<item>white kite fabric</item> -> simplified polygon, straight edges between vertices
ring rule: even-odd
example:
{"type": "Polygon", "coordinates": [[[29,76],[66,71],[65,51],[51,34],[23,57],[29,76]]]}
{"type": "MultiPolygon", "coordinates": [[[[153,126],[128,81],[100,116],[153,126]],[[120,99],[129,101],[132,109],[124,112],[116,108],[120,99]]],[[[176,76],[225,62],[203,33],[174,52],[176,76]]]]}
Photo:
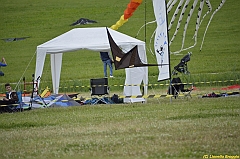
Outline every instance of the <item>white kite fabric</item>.
{"type": "MultiPolygon", "coordinates": [[[[220,3],[217,8],[213,11],[212,6],[210,0],[169,0],[166,5],[167,7],[167,15],[170,21],[169,20],[168,27],[168,32],[172,33],[172,35],[169,39],[169,46],[173,45],[174,41],[177,36],[182,37],[181,49],[174,51],[170,50],[170,53],[174,54],[182,52],[190,49],[196,46],[197,42],[198,34],[199,29],[203,21],[208,14],[211,14],[209,20],[205,29],[204,35],[201,37],[202,39],[200,50],[202,50],[202,48],[207,31],[210,24],[212,20],[214,15],[220,10],[226,1],[227,0],[221,0],[220,3]],[[193,39],[193,44],[189,46],[185,46],[185,42],[189,24],[192,20],[194,24],[195,22],[195,29],[193,33],[192,34],[191,39],[193,39]],[[204,9],[205,3],[208,8],[206,12],[202,17],[202,15],[204,9]],[[180,31],[182,27],[183,29],[182,33],[183,34],[179,35],[179,29],[180,31]],[[172,11],[172,17],[169,17],[169,16],[172,11]],[[197,11],[196,15],[193,13],[197,11]]],[[[143,26],[157,22],[157,18],[155,21],[148,22],[142,26],[139,30],[137,34],[139,34],[139,32],[143,27],[143,26]]],[[[158,5],[154,5],[154,11],[155,9],[161,7],[158,5]]],[[[152,38],[158,28],[157,27],[153,34],[151,38],[152,38]]],[[[152,40],[150,38],[150,46],[152,40]]],[[[164,0],[160,0],[158,1],[163,1],[167,2],[164,0]]],[[[153,3],[155,3],[155,0],[153,0],[153,3]]],[[[150,50],[152,52],[151,47],[150,50]]]]}

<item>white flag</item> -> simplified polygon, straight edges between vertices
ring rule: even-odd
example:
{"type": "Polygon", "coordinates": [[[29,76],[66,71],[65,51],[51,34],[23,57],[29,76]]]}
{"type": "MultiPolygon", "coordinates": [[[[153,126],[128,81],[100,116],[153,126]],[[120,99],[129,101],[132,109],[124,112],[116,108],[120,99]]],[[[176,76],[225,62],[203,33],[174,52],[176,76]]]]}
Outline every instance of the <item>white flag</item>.
{"type": "Polygon", "coordinates": [[[153,0],[153,4],[155,17],[157,22],[157,26],[155,36],[154,44],[154,48],[158,64],[166,64],[168,65],[158,66],[159,70],[159,72],[158,81],[165,80],[170,78],[170,60],[168,36],[167,14],[166,9],[166,4],[165,0],[153,0]]]}

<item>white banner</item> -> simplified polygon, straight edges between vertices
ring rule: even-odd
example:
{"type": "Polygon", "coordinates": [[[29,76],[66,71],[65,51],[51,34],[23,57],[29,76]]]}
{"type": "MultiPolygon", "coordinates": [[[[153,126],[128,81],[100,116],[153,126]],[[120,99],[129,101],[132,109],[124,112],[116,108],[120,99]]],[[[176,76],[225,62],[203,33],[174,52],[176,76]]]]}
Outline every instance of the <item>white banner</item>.
{"type": "Polygon", "coordinates": [[[167,14],[166,9],[166,4],[165,0],[153,0],[153,4],[155,17],[157,22],[157,26],[155,36],[154,44],[154,48],[158,64],[166,64],[168,65],[158,66],[159,70],[159,72],[158,81],[165,80],[170,78],[170,60],[168,36],[167,14]]]}

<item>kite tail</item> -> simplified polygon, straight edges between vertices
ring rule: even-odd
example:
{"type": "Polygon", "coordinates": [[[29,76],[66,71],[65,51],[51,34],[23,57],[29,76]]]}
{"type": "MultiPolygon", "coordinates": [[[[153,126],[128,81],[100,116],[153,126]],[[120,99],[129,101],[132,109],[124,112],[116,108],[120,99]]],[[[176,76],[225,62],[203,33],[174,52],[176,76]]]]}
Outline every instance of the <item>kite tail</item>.
{"type": "Polygon", "coordinates": [[[133,14],[133,13],[142,2],[142,0],[131,0],[129,4],[128,3],[126,10],[125,8],[124,14],[120,17],[119,21],[116,22],[116,24],[112,25],[110,28],[114,30],[116,30],[121,26],[128,21],[128,20],[133,14]]]}
{"type": "Polygon", "coordinates": [[[205,17],[212,11],[212,7],[210,1],[208,0],[206,0],[206,5],[207,5],[209,10],[205,13],[199,25],[200,26],[205,17]]]}
{"type": "Polygon", "coordinates": [[[147,22],[146,24],[142,25],[138,31],[136,37],[135,35],[135,39],[139,34],[142,28],[148,25],[149,24],[155,23],[157,21],[155,20],[153,21],[147,22]]]}
{"type": "MultiPolygon", "coordinates": [[[[156,32],[156,29],[155,29],[151,36],[149,43],[149,48],[152,55],[156,54],[154,53],[153,52],[151,46],[152,42],[152,38],[153,39],[156,32]]],[[[155,52],[155,51],[154,50],[154,52],[155,52]]]]}
{"type": "Polygon", "coordinates": [[[177,8],[174,13],[169,24],[168,29],[169,30],[170,30],[174,22],[176,17],[178,14],[178,13],[180,10],[182,6],[184,0],[181,0],[178,5],[177,8]]]}
{"type": "Polygon", "coordinates": [[[171,45],[171,44],[176,36],[180,27],[182,20],[184,14],[186,9],[188,6],[190,0],[186,0],[185,5],[184,3],[184,7],[181,12],[178,22],[176,29],[172,38],[170,41],[169,45],[171,45]]]}
{"type": "Polygon", "coordinates": [[[195,40],[194,39],[195,42],[193,46],[195,46],[197,42],[197,37],[198,31],[200,27],[200,22],[199,24],[201,16],[203,9],[204,4],[204,0],[201,0],[200,5],[198,11],[197,19],[196,24],[194,36],[195,40]]]}
{"type": "Polygon", "coordinates": [[[129,20],[128,19],[124,19],[124,15],[122,15],[118,21],[117,20],[116,24],[112,25],[110,28],[114,30],[116,30],[120,27],[125,23],[129,20]]]}
{"type": "Polygon", "coordinates": [[[206,33],[210,24],[213,17],[217,11],[221,9],[221,8],[224,4],[226,0],[222,0],[218,7],[213,13],[211,16],[205,31],[204,34],[202,42],[200,49],[200,51],[201,51],[204,41],[206,33]]]}
{"type": "Polygon", "coordinates": [[[126,19],[130,18],[133,14],[133,13],[142,2],[142,0],[131,0],[124,12],[124,19],[126,19]]]}
{"type": "Polygon", "coordinates": [[[198,9],[198,11],[196,23],[195,32],[193,37],[194,39],[194,44],[191,46],[187,48],[183,49],[182,50],[182,51],[187,50],[196,46],[197,42],[197,36],[200,25],[199,26],[201,15],[203,10],[204,0],[201,0],[200,5],[198,9]]]}
{"type": "Polygon", "coordinates": [[[194,0],[194,2],[188,15],[188,17],[185,24],[183,35],[182,42],[182,46],[180,52],[182,51],[184,46],[186,33],[189,23],[190,19],[195,8],[197,4],[198,0],[194,0]]]}
{"type": "Polygon", "coordinates": [[[169,0],[167,4],[167,8],[170,8],[168,7],[172,4],[173,0],[169,0]]]}
{"type": "Polygon", "coordinates": [[[176,4],[177,0],[172,1],[174,0],[172,0],[168,2],[167,7],[167,13],[169,13],[174,5],[176,4]]]}

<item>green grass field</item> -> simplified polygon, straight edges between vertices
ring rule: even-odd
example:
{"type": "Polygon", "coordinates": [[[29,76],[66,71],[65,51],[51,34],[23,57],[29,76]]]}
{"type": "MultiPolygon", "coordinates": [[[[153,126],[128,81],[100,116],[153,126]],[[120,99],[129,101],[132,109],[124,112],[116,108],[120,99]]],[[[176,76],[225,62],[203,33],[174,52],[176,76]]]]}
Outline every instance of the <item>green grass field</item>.
{"type": "MultiPolygon", "coordinates": [[[[19,113],[6,113],[0,114],[0,158],[110,158],[201,158],[205,155],[212,156],[228,155],[233,156],[240,155],[239,133],[240,113],[239,97],[208,99],[194,97],[187,100],[182,98],[170,101],[169,98],[150,99],[144,104],[137,103],[131,104],[84,106],[80,107],[36,109],[19,113]]],[[[50,0],[46,2],[38,0],[22,0],[16,1],[10,0],[6,1],[0,0],[0,38],[30,37],[24,40],[11,42],[0,41],[0,58],[5,57],[9,66],[0,69],[6,74],[0,80],[0,93],[5,92],[4,84],[9,82],[15,87],[16,83],[20,82],[19,88],[23,89],[22,79],[24,76],[29,83],[35,70],[35,52],[37,46],[74,28],[70,24],[81,18],[95,19],[98,23],[85,25],[76,27],[109,27],[117,22],[130,0],[118,0],[105,1],[83,0],[79,1],[75,0],[50,0]]],[[[220,88],[239,83],[240,73],[239,43],[240,39],[240,22],[239,11],[240,1],[227,0],[223,7],[215,14],[207,32],[202,51],[199,51],[203,34],[210,16],[208,15],[202,24],[198,34],[199,36],[197,45],[190,50],[193,54],[188,65],[190,73],[189,82],[194,82],[199,90],[192,93],[211,93],[211,91],[222,91],[220,88]]],[[[89,78],[99,78],[103,77],[102,63],[98,53],[86,50],[75,51],[64,54],[61,76],[61,92],[77,92],[86,96],[91,94],[87,87],[74,89],[70,86],[89,86],[89,78]]],[[[118,31],[134,37],[139,29],[145,22],[145,10],[146,12],[146,22],[154,20],[154,16],[151,1],[146,1],[146,11],[144,2],[138,8],[128,22],[118,29],[118,31]]],[[[47,56],[42,77],[41,90],[47,86],[51,87],[51,73],[49,56],[47,56]]],[[[151,47],[149,40],[156,26],[152,24],[146,27],[146,36],[143,29],[137,38],[146,42],[147,48],[151,47]]],[[[125,76],[124,70],[118,70],[113,73],[115,78],[109,80],[109,85],[117,85],[124,84],[125,76]]],[[[157,82],[158,71],[157,67],[149,67],[149,84],[167,84],[169,81],[157,82]]],[[[166,94],[167,85],[149,87],[149,94],[166,94]]],[[[193,43],[191,30],[195,29],[195,20],[189,25],[186,43],[187,47],[193,43]]],[[[178,50],[181,44],[181,31],[170,48],[172,52],[178,50]]],[[[187,51],[179,55],[171,55],[171,67],[175,67],[187,51]]],[[[155,58],[147,49],[147,57],[149,63],[157,62],[155,58]]],[[[122,87],[111,87],[111,93],[122,94],[122,87]]],[[[218,7],[220,0],[211,1],[214,10],[218,7]]],[[[203,14],[208,10],[205,4],[203,14]]],[[[174,34],[172,29],[169,34],[174,34]]]]}
{"type": "Polygon", "coordinates": [[[179,99],[173,100],[170,104],[169,99],[161,100],[159,104],[156,100],[148,101],[149,104],[139,104],[101,105],[65,108],[37,109],[20,113],[6,113],[0,115],[1,123],[0,122],[1,137],[0,158],[110,158],[193,158],[201,158],[205,155],[224,155],[239,156],[240,149],[239,138],[239,115],[240,111],[239,106],[239,97],[228,97],[230,98],[208,99],[202,99],[194,98],[189,101],[179,99]]]}

